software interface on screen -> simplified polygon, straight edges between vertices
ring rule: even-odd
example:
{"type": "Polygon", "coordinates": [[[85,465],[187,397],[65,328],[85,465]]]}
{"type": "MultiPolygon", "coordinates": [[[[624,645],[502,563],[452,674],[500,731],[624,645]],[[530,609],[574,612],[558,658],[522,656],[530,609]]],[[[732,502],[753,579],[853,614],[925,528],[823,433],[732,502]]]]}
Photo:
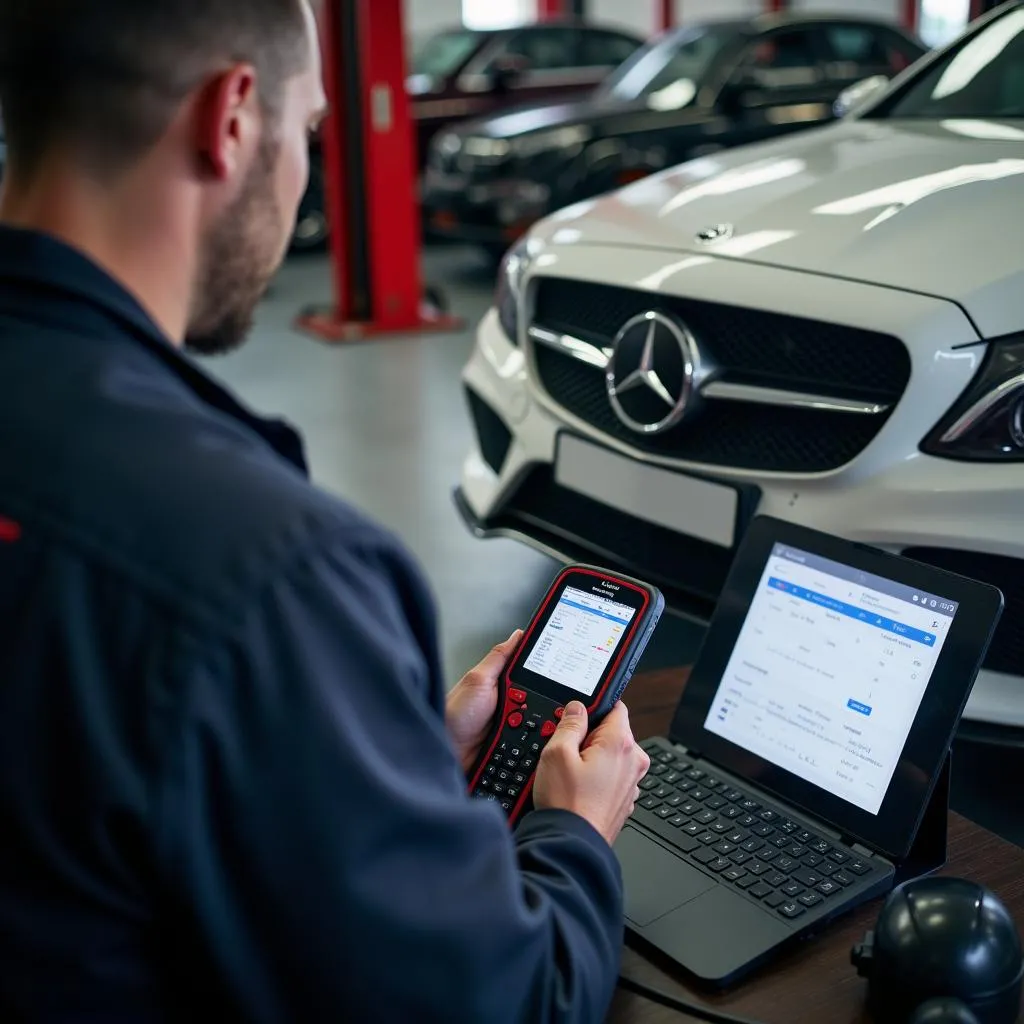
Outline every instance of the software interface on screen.
{"type": "Polygon", "coordinates": [[[593,695],[604,671],[618,648],[637,610],[628,605],[567,586],[525,664],[526,669],[573,689],[586,696],[593,695]]]}
{"type": "Polygon", "coordinates": [[[705,724],[704,728],[873,814],[878,813],[958,607],[957,603],[779,544],[769,560],[705,724]]]}

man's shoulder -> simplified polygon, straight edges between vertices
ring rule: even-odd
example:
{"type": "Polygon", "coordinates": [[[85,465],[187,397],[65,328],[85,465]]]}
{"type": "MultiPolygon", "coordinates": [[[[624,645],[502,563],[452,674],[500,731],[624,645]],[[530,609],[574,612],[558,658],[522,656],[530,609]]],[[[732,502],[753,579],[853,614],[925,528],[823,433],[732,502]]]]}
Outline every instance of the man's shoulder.
{"type": "Polygon", "coordinates": [[[350,505],[313,487],[302,470],[288,459],[274,431],[240,407],[210,379],[162,356],[156,348],[104,337],[80,338],[67,330],[49,331],[43,343],[13,321],[0,327],[0,339],[10,333],[13,343],[0,349],[0,376],[6,371],[4,444],[0,448],[0,477],[5,480],[4,501],[40,524],[55,540],[101,575],[109,575],[155,595],[163,606],[223,622],[236,621],[270,583],[322,549],[362,555],[348,563],[416,573],[398,540],[350,505]]]}
{"type": "MultiPolygon", "coordinates": [[[[283,459],[260,438],[218,418],[194,424],[152,452],[151,480],[158,490],[135,486],[132,465],[124,463],[116,481],[127,508],[134,508],[132,528],[122,533],[120,544],[114,544],[124,559],[198,614],[235,622],[266,588],[302,562],[344,552],[366,564],[409,561],[401,544],[392,534],[349,503],[314,487],[303,473],[283,459]]],[[[123,529],[123,521],[110,524],[115,533],[123,529]]]]}
{"type": "Polygon", "coordinates": [[[197,402],[161,395],[139,402],[91,401],[80,407],[82,422],[59,438],[52,430],[32,441],[30,428],[15,446],[23,449],[14,473],[23,481],[22,503],[41,517],[57,539],[102,574],[113,574],[186,615],[216,620],[229,628],[274,580],[291,571],[299,561],[329,550],[361,554],[364,564],[411,563],[397,538],[348,503],[313,486],[304,473],[275,450],[271,443],[248,425],[197,402]],[[50,476],[44,481],[31,465],[35,452],[46,458],[49,448],[50,476]]]}

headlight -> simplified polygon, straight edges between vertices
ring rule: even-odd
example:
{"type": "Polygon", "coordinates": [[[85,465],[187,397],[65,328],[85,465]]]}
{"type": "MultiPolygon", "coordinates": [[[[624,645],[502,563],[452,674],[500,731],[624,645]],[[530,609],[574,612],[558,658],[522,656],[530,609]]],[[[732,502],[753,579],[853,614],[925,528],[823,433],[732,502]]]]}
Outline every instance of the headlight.
{"type": "Polygon", "coordinates": [[[1024,461],[1024,335],[994,343],[976,380],[947,416],[924,442],[923,450],[932,455],[970,461],[1024,461]]]}
{"type": "Polygon", "coordinates": [[[437,135],[432,144],[433,148],[437,154],[444,158],[452,158],[458,155],[461,151],[463,147],[463,141],[460,135],[454,132],[444,132],[437,135]]]}
{"type": "Polygon", "coordinates": [[[496,139],[481,137],[470,137],[465,140],[464,153],[466,157],[482,163],[497,163],[504,159],[509,153],[511,148],[510,143],[504,139],[496,139]]]}
{"type": "Polygon", "coordinates": [[[568,155],[572,155],[573,151],[590,139],[592,135],[591,129],[585,126],[572,126],[523,136],[513,142],[512,147],[517,159],[528,159],[552,150],[566,150],[568,155]]]}
{"type": "Polygon", "coordinates": [[[530,238],[523,238],[507,252],[502,261],[497,283],[495,301],[500,323],[508,338],[514,343],[518,343],[519,317],[525,279],[530,266],[536,255],[540,243],[530,238]]]}

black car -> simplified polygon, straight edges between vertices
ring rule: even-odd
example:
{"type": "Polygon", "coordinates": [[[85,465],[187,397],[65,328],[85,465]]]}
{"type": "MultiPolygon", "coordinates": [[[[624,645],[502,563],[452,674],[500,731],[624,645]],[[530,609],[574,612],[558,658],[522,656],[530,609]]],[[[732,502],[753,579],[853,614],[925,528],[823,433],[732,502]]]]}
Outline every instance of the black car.
{"type": "MultiPolygon", "coordinates": [[[[510,107],[577,99],[587,95],[644,43],[640,38],[622,30],[576,20],[567,20],[495,30],[449,29],[432,34],[415,47],[410,63],[406,88],[410,99],[415,136],[417,173],[422,172],[433,135],[450,124],[491,114],[510,107]]],[[[321,149],[317,139],[311,150],[311,182],[303,200],[293,240],[294,250],[319,249],[325,244],[329,233],[321,149]]]]}
{"type": "Polygon", "coordinates": [[[862,18],[773,15],[747,20],[696,24],[667,32],[637,52],[584,101],[525,109],[473,121],[439,134],[432,144],[424,188],[425,219],[431,235],[478,243],[497,255],[538,219],[559,208],[598,195],[688,159],[830,121],[838,95],[857,82],[878,75],[895,76],[924,54],[926,47],[894,25],[862,18]]]}
{"type": "Polygon", "coordinates": [[[454,122],[487,116],[508,108],[584,97],[643,45],[643,39],[621,30],[581,21],[562,21],[498,30],[451,29],[430,36],[414,49],[407,85],[421,163],[425,163],[430,143],[437,131],[454,122]]]}

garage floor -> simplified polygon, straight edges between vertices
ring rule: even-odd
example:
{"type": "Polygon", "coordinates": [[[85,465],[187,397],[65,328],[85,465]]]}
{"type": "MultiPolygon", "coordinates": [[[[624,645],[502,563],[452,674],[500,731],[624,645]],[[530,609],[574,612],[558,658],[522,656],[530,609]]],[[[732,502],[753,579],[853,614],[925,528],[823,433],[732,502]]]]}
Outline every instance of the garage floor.
{"type": "MultiPolygon", "coordinates": [[[[472,332],[332,347],[293,332],[294,315],[307,305],[322,304],[331,293],[327,258],[305,257],[288,262],[260,312],[254,339],[241,352],[207,365],[259,412],[285,416],[303,431],[314,476],[320,485],[345,498],[400,535],[425,568],[439,602],[445,667],[452,682],[527,619],[556,568],[548,559],[512,541],[479,542],[470,536],[457,517],[450,497],[470,435],[458,374],[472,347],[472,332]]],[[[1007,782],[1021,777],[1024,755],[1020,751],[959,744],[954,761],[954,807],[1012,840],[1024,846],[1024,788],[1007,782]]],[[[429,283],[441,284],[454,310],[472,326],[489,306],[494,271],[471,251],[445,248],[427,253],[425,271],[429,283]]],[[[691,663],[700,641],[700,630],[685,621],[667,617],[645,657],[642,667],[655,668],[691,663]]]]}

